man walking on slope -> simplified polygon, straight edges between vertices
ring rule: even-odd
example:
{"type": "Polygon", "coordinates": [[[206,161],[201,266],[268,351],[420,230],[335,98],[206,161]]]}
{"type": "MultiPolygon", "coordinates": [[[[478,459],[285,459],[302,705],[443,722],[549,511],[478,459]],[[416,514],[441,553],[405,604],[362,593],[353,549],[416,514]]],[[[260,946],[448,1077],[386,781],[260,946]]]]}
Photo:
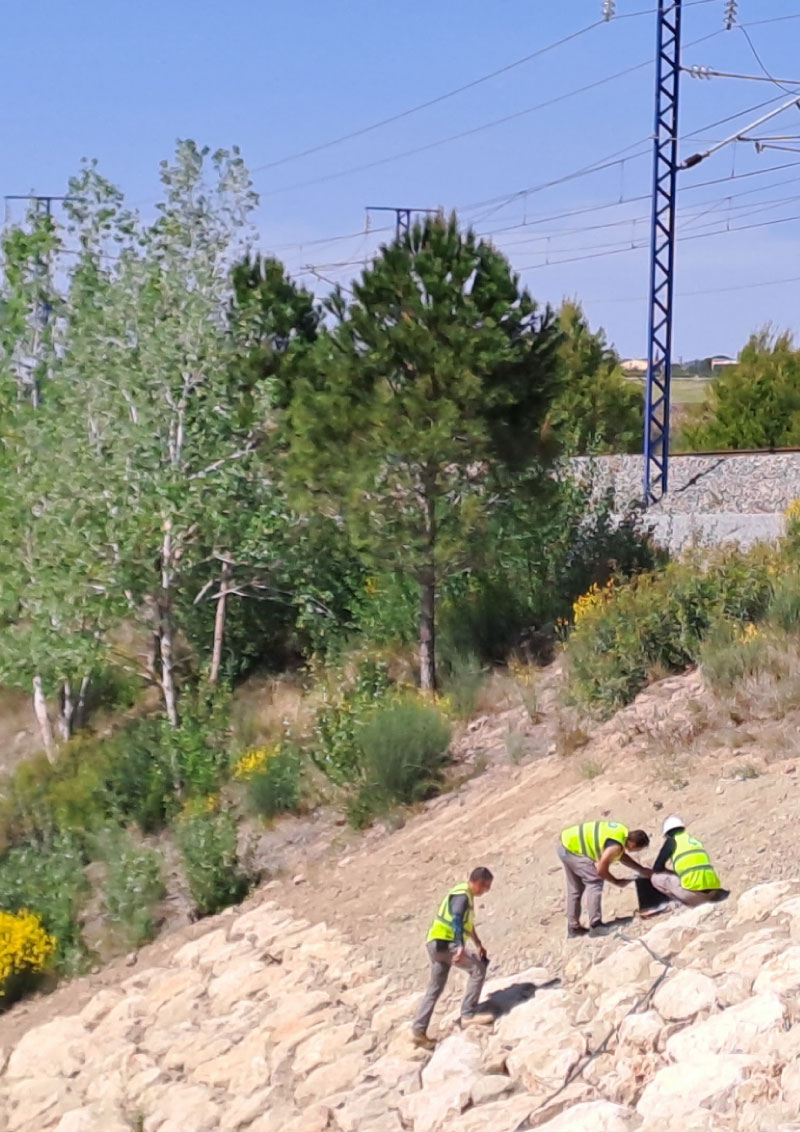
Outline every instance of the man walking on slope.
{"type": "Polygon", "coordinates": [[[433,921],[427,937],[427,949],[431,965],[429,986],[413,1023],[413,1036],[415,1045],[432,1050],[436,1043],[426,1035],[437,1002],[446,985],[452,965],[468,972],[469,978],[461,1009],[461,1025],[492,1024],[495,1016],[488,1014],[478,1014],[477,1009],[486,974],[488,961],[486,952],[475,930],[474,919],[474,898],[487,894],[491,888],[493,876],[488,868],[478,867],[473,870],[467,882],[455,885],[444,898],[433,921]],[[466,952],[465,937],[471,938],[478,950],[478,954],[466,952]]]}
{"type": "Polygon", "coordinates": [[[722,888],[720,880],[701,842],[687,833],[683,819],[674,814],[665,819],[663,826],[664,843],[653,866],[651,885],[660,893],[686,906],[692,907],[705,903],[725,900],[730,893],[722,888]]]}
{"type": "Polygon", "coordinates": [[[562,832],[557,851],[566,875],[567,899],[568,938],[589,934],[591,936],[603,934],[602,909],[602,891],[605,880],[619,888],[629,885],[632,880],[613,877],[609,867],[617,861],[645,877],[649,877],[652,871],[632,859],[628,854],[641,851],[649,845],[649,836],[642,830],[629,831],[623,824],[611,821],[595,821],[569,827],[562,832]],[[580,925],[581,906],[584,890],[586,890],[590,929],[580,925]]]}

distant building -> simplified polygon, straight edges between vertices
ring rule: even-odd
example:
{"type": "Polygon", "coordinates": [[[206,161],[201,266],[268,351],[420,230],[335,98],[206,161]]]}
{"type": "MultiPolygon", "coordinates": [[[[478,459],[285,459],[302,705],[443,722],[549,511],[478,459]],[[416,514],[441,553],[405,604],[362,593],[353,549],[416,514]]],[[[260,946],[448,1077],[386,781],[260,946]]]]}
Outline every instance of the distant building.
{"type": "Polygon", "coordinates": [[[708,361],[709,367],[712,373],[716,372],[729,366],[736,365],[737,361],[727,356],[722,356],[711,357],[708,361]]]}
{"type": "Polygon", "coordinates": [[[643,376],[647,373],[648,363],[646,359],[627,359],[620,362],[620,367],[625,375],[629,377],[643,376]]]}

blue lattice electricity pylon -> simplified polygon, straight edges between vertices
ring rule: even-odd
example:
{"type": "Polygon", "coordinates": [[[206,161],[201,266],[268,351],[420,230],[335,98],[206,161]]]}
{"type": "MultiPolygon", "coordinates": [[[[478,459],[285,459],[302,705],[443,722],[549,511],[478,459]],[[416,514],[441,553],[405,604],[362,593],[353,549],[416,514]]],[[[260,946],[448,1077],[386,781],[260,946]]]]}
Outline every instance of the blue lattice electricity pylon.
{"type": "Polygon", "coordinates": [[[645,400],[644,463],[644,500],[646,505],[656,502],[668,489],[670,391],[672,348],[673,287],[675,248],[677,157],[681,19],[682,0],[658,0],[658,24],[656,70],[656,95],[649,307],[648,360],[645,400]]]}

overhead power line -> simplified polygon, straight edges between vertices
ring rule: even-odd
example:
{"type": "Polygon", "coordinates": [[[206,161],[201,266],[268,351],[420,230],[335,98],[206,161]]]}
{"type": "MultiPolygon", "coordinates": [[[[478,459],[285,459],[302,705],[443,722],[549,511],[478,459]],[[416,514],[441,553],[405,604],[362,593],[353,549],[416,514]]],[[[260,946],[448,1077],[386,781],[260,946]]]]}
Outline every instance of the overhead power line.
{"type": "Polygon", "coordinates": [[[583,36],[604,24],[605,20],[600,19],[560,39],[490,72],[450,90],[442,94],[360,128],[356,129],[325,142],[317,144],[275,160],[252,168],[251,172],[260,172],[281,166],[327,150],[414,115],[477,87],[536,59],[583,36]]]}

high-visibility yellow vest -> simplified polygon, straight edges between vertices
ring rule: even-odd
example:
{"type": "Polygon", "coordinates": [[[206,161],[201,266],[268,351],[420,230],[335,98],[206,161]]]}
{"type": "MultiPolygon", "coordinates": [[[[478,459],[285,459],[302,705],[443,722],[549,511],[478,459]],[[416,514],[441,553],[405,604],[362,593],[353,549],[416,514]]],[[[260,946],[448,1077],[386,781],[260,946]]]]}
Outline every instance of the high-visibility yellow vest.
{"type": "Polygon", "coordinates": [[[690,891],[713,890],[721,888],[721,882],[713,867],[710,859],[699,840],[691,836],[684,830],[674,834],[675,842],[675,849],[671,857],[672,866],[681,883],[682,887],[690,891]]]}
{"type": "Polygon", "coordinates": [[[628,828],[617,822],[598,821],[596,822],[587,822],[565,829],[561,836],[562,845],[569,852],[587,857],[594,861],[598,861],[602,855],[606,841],[611,840],[618,842],[623,852],[629,833],[628,828]]]}
{"type": "Polygon", "coordinates": [[[474,923],[474,898],[467,882],[456,885],[450,890],[442,902],[435,917],[428,934],[427,942],[441,940],[451,942],[455,940],[455,933],[452,914],[450,910],[450,898],[457,895],[466,895],[469,903],[468,908],[463,918],[463,931],[465,935],[473,931],[474,923]]]}

